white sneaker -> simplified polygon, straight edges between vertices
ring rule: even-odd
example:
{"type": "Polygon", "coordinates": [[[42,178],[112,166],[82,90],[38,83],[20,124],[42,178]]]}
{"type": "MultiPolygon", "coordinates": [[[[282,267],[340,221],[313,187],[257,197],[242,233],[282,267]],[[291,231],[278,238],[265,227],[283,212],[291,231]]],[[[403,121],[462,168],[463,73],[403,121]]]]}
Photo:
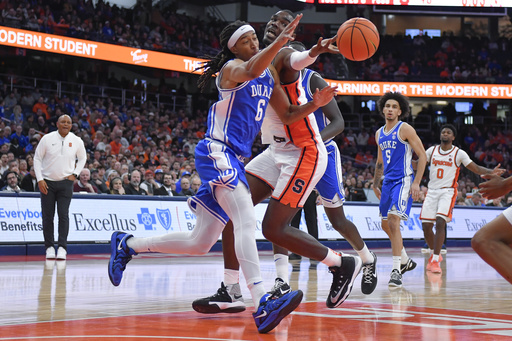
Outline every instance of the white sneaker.
{"type": "Polygon", "coordinates": [[[46,259],[55,259],[56,257],[55,251],[54,247],[48,247],[46,250],[46,259]]]}
{"type": "Polygon", "coordinates": [[[59,247],[57,253],[57,257],[56,255],[57,260],[66,260],[67,252],[63,247],[59,247]]]}

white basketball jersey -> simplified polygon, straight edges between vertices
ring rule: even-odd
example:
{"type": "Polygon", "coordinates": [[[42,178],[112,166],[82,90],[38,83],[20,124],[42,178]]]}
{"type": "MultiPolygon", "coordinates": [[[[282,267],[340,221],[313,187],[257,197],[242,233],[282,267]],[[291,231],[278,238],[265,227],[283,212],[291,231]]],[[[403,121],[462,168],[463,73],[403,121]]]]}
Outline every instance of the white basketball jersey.
{"type": "Polygon", "coordinates": [[[455,146],[454,146],[448,151],[441,150],[440,145],[436,145],[427,149],[426,154],[430,164],[430,179],[428,185],[429,189],[451,188],[456,188],[460,170],[460,165],[468,166],[472,161],[466,152],[455,146]]]}

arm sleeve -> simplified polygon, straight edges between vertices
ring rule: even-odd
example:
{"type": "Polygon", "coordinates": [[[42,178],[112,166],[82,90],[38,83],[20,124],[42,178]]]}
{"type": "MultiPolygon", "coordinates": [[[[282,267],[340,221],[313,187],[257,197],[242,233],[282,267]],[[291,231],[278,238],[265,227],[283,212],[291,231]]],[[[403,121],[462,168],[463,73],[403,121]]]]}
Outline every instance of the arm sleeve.
{"type": "Polygon", "coordinates": [[[310,57],[309,52],[309,50],[300,52],[297,51],[293,52],[290,56],[290,64],[293,69],[299,71],[308,66],[312,64],[316,61],[317,57],[310,57]]]}

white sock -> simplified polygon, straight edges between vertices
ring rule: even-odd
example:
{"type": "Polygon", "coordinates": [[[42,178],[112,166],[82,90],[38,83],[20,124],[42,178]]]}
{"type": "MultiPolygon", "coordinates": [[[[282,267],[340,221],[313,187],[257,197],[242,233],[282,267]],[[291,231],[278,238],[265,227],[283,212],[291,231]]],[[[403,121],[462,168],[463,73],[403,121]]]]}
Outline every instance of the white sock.
{"type": "Polygon", "coordinates": [[[401,259],[403,257],[399,256],[393,256],[393,270],[397,269],[400,273],[401,259]]]}
{"type": "Polygon", "coordinates": [[[438,262],[439,260],[439,255],[434,254],[432,258],[432,261],[434,261],[438,262]]]}
{"type": "Polygon", "coordinates": [[[365,243],[363,249],[358,251],[356,250],[357,253],[362,260],[364,265],[373,263],[374,262],[374,258],[372,254],[369,251],[366,244],[365,243]]]}
{"type": "Polygon", "coordinates": [[[329,248],[326,256],[321,262],[329,267],[334,266],[341,266],[341,254],[337,252],[336,252],[329,248]]]}
{"type": "Polygon", "coordinates": [[[276,269],[276,277],[280,278],[287,283],[289,283],[289,272],[288,270],[289,266],[289,262],[288,264],[289,259],[288,255],[280,254],[274,254],[274,261],[276,269]]]}
{"type": "Polygon", "coordinates": [[[405,247],[403,247],[401,251],[401,254],[402,264],[406,264],[409,258],[406,252],[405,247]]]}
{"type": "Polygon", "coordinates": [[[224,283],[226,286],[235,284],[239,283],[239,270],[228,269],[224,269],[224,283]]]}

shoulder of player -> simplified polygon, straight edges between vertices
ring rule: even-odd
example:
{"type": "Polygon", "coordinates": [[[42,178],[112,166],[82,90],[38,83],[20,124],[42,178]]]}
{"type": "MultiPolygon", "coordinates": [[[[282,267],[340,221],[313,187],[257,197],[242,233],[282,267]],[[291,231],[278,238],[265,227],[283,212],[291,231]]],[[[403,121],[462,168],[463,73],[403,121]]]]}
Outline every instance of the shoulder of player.
{"type": "Polygon", "coordinates": [[[409,124],[405,122],[402,122],[402,124],[400,127],[400,136],[406,138],[410,138],[416,136],[418,136],[415,129],[409,124]]]}
{"type": "Polygon", "coordinates": [[[322,78],[322,76],[315,71],[313,71],[310,76],[309,81],[309,85],[311,89],[314,89],[319,88],[319,89],[323,88],[329,84],[322,78]]]}

